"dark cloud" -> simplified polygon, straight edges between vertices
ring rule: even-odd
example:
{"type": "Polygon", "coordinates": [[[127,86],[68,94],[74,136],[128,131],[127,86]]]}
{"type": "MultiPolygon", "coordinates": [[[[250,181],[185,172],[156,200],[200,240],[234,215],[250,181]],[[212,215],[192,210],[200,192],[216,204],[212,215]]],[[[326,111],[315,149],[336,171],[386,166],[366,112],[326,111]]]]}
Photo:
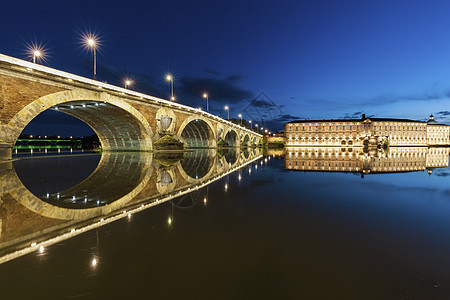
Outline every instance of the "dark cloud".
{"type": "Polygon", "coordinates": [[[290,99],[293,100],[296,98],[293,96],[291,96],[290,99]]]}
{"type": "Polygon", "coordinates": [[[450,116],[450,111],[441,111],[437,113],[436,114],[436,115],[445,116],[450,116]]]}
{"type": "Polygon", "coordinates": [[[302,117],[292,115],[288,114],[284,114],[282,115],[281,115],[275,119],[273,121],[281,123],[289,122],[290,121],[302,119],[302,117]]]}
{"type": "Polygon", "coordinates": [[[363,113],[363,112],[358,111],[360,112],[348,113],[346,113],[343,118],[346,119],[352,119],[361,118],[363,113]]]}
{"type": "Polygon", "coordinates": [[[276,107],[277,105],[273,103],[263,100],[257,100],[255,99],[251,101],[251,105],[254,107],[276,107]]]}
{"type": "MultiPolygon", "coordinates": [[[[353,113],[347,113],[342,117],[339,119],[360,119],[364,113],[365,112],[355,112],[353,113]]],[[[365,114],[366,119],[367,118],[371,118],[375,117],[375,115],[371,115],[365,114]]]]}
{"type": "Polygon", "coordinates": [[[237,86],[235,82],[226,79],[202,78],[197,78],[189,76],[185,76],[179,79],[178,83],[180,86],[178,89],[181,93],[183,97],[198,99],[203,91],[207,90],[210,95],[210,99],[214,101],[230,104],[235,104],[244,100],[252,97],[253,93],[250,91],[237,86]]]}
{"type": "Polygon", "coordinates": [[[243,79],[243,75],[237,74],[233,74],[235,75],[231,75],[226,78],[226,80],[233,81],[239,81],[243,79]]]}
{"type": "Polygon", "coordinates": [[[446,177],[450,176],[450,173],[449,172],[445,172],[446,171],[442,172],[435,172],[432,174],[440,177],[446,177]]]}
{"type": "Polygon", "coordinates": [[[222,74],[217,71],[211,68],[208,68],[208,67],[203,70],[203,71],[210,74],[215,75],[220,75],[222,74]]]}

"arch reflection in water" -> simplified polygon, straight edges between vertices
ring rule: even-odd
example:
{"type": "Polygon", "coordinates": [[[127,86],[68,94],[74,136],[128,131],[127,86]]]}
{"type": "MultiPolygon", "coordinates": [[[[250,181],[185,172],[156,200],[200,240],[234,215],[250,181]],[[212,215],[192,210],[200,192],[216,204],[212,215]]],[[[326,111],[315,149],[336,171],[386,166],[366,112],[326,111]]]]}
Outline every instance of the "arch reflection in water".
{"type": "Polygon", "coordinates": [[[218,169],[218,160],[226,160],[212,150],[186,152],[178,161],[172,157],[165,159],[160,154],[157,160],[152,153],[144,152],[118,153],[103,153],[100,162],[95,170],[88,178],[68,189],[37,196],[33,194],[23,185],[11,162],[0,164],[0,247],[0,263],[39,249],[125,217],[167,201],[174,200],[173,206],[177,208],[187,208],[202,202],[205,197],[203,188],[215,181],[261,158],[259,150],[251,151],[248,158],[237,150],[237,160],[233,167],[225,163],[218,169]]]}
{"type": "Polygon", "coordinates": [[[381,150],[374,150],[366,151],[362,148],[320,148],[309,147],[307,148],[288,148],[284,156],[285,161],[284,164],[285,168],[290,170],[309,171],[340,172],[357,172],[362,174],[377,173],[411,172],[428,170],[430,174],[434,168],[447,167],[449,160],[449,148],[405,147],[392,147],[385,151],[381,150]]]}

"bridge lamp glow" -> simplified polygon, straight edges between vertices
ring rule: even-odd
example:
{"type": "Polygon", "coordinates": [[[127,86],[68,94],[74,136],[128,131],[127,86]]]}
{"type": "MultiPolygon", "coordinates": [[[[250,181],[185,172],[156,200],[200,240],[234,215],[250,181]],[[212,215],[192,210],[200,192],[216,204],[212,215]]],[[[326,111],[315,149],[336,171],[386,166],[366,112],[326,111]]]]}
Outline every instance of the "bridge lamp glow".
{"type": "Polygon", "coordinates": [[[44,252],[44,247],[41,245],[39,248],[39,252],[42,253],[44,252]]]}
{"type": "Polygon", "coordinates": [[[207,93],[203,93],[203,98],[205,98],[207,102],[207,112],[209,112],[209,105],[208,100],[209,98],[207,93]]]}
{"type": "Polygon", "coordinates": [[[95,257],[94,259],[92,259],[91,264],[93,267],[97,267],[96,266],[98,263],[97,259],[95,257]]]}
{"type": "Polygon", "coordinates": [[[173,76],[171,74],[167,74],[166,77],[166,79],[169,83],[170,81],[171,87],[171,101],[174,101],[175,99],[173,93],[173,76]]]}
{"type": "Polygon", "coordinates": [[[205,197],[203,201],[206,206],[207,203],[207,198],[205,197]]]}
{"type": "Polygon", "coordinates": [[[250,124],[252,130],[252,122],[253,121],[249,120],[249,124],[250,124]]]}
{"type": "Polygon", "coordinates": [[[169,216],[168,221],[169,227],[172,223],[172,220],[169,216]]]}
{"type": "Polygon", "coordinates": [[[241,120],[241,123],[240,123],[242,127],[242,114],[238,114],[238,116],[241,120]]]}
{"type": "Polygon", "coordinates": [[[229,120],[229,106],[225,106],[224,108],[227,112],[228,113],[228,117],[227,120],[229,120]]]}
{"type": "Polygon", "coordinates": [[[124,84],[125,88],[129,88],[131,84],[132,86],[133,82],[133,81],[129,79],[125,79],[124,82],[124,84]]]}
{"type": "Polygon", "coordinates": [[[40,57],[41,56],[41,52],[38,50],[34,50],[33,53],[33,63],[36,63],[36,59],[40,57]]]}

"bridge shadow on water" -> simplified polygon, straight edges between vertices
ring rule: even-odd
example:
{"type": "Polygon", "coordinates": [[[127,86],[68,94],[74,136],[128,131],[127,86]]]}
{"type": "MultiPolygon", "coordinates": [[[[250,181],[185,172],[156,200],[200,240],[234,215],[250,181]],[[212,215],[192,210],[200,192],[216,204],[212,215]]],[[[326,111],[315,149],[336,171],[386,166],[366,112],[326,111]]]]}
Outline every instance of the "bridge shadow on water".
{"type": "Polygon", "coordinates": [[[263,153],[258,149],[235,149],[218,151],[214,149],[197,149],[186,152],[105,152],[101,154],[92,154],[22,158],[13,162],[0,164],[0,230],[0,263],[4,262],[32,251],[40,245],[51,244],[113,221],[130,213],[139,211],[171,200],[173,208],[189,208],[203,201],[207,185],[261,158],[263,153]]]}

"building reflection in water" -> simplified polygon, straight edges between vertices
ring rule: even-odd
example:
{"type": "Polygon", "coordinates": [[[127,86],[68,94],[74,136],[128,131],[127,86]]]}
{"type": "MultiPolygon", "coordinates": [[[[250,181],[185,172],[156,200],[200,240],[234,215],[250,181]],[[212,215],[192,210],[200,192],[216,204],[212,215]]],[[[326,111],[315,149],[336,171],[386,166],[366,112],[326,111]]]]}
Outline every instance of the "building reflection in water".
{"type": "MultiPolygon", "coordinates": [[[[62,190],[42,190],[42,184],[35,186],[26,186],[26,169],[15,170],[12,162],[0,163],[0,264],[32,251],[43,251],[47,246],[122,218],[130,219],[132,214],[171,200],[172,212],[168,220],[169,226],[173,225],[173,209],[187,209],[201,203],[206,204],[208,197],[207,185],[260,159],[262,155],[259,149],[231,149],[220,153],[215,150],[201,150],[178,154],[154,154],[146,152],[118,153],[103,153],[95,171],[85,179],[70,188],[62,190]]],[[[95,256],[90,264],[94,267],[99,263],[95,256]]]]}
{"type": "Polygon", "coordinates": [[[385,150],[374,149],[369,151],[364,150],[364,148],[351,148],[343,147],[339,148],[319,147],[311,147],[299,148],[298,147],[285,149],[284,158],[284,169],[304,171],[341,172],[352,172],[364,174],[375,173],[386,173],[405,172],[422,171],[427,170],[430,174],[434,168],[448,167],[449,157],[449,148],[406,147],[392,147],[385,150]]]}

